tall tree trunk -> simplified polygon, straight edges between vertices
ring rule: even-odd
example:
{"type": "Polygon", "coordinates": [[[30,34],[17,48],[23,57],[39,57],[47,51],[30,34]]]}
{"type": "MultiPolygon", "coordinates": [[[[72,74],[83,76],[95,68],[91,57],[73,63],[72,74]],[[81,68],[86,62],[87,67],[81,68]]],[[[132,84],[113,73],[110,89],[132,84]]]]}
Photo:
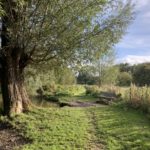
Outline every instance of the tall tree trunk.
{"type": "Polygon", "coordinates": [[[22,52],[22,50],[18,42],[12,42],[11,36],[10,36],[8,32],[9,26],[13,23],[17,23],[18,21],[18,13],[15,9],[17,5],[16,1],[10,0],[8,1],[3,1],[3,5],[2,5],[5,12],[5,14],[2,18],[2,24],[1,41],[2,39],[1,47],[2,47],[0,56],[1,72],[1,86],[3,101],[3,107],[4,113],[5,115],[18,114],[29,109],[30,102],[26,90],[24,86],[24,70],[26,61],[24,56],[26,55],[22,52]],[[9,8],[8,3],[12,6],[13,10],[9,8]]]}
{"type": "Polygon", "coordinates": [[[29,109],[30,103],[29,98],[27,94],[26,90],[24,86],[24,79],[23,68],[20,68],[18,64],[12,62],[14,61],[10,58],[7,58],[7,60],[3,61],[2,67],[1,78],[1,85],[3,100],[3,104],[4,114],[7,115],[18,114],[29,109]]]}

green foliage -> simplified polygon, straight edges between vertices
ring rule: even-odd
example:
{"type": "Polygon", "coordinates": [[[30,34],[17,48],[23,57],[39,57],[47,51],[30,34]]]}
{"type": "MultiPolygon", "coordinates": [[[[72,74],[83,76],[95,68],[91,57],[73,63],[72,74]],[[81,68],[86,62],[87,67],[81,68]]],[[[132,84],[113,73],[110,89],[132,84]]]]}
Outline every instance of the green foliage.
{"type": "Polygon", "coordinates": [[[90,66],[86,65],[88,66],[83,66],[79,71],[79,73],[77,77],[77,83],[80,84],[84,84],[93,85],[97,83],[97,79],[95,75],[93,74],[95,73],[93,69],[94,69],[93,66],[90,66]]]}
{"type": "Polygon", "coordinates": [[[150,63],[143,63],[145,64],[140,64],[136,66],[135,67],[133,74],[134,83],[140,86],[150,85],[150,63]]]}
{"type": "Polygon", "coordinates": [[[64,67],[61,67],[57,68],[57,70],[55,70],[56,83],[58,84],[67,85],[72,85],[76,83],[76,78],[74,73],[71,69],[71,68],[64,67]]]}
{"type": "Polygon", "coordinates": [[[73,86],[68,85],[62,86],[64,85],[58,85],[56,92],[56,95],[60,96],[61,95],[68,95],[72,96],[84,94],[85,93],[85,89],[84,86],[78,85],[71,85],[73,86]]]}
{"type": "Polygon", "coordinates": [[[122,63],[118,65],[117,65],[119,69],[120,72],[129,72],[127,73],[133,72],[133,66],[132,66],[127,63],[122,63]]]}
{"type": "Polygon", "coordinates": [[[86,90],[86,95],[89,95],[96,96],[100,94],[101,90],[98,86],[85,86],[86,90]]]}
{"type": "Polygon", "coordinates": [[[37,90],[37,89],[42,88],[43,85],[51,84],[54,83],[55,79],[53,71],[48,71],[47,73],[43,72],[40,72],[39,70],[29,67],[25,70],[25,83],[27,88],[27,92],[28,90],[29,94],[31,94],[35,95],[37,90]]]}
{"type": "Polygon", "coordinates": [[[109,67],[105,67],[103,70],[102,76],[100,77],[101,83],[102,85],[106,85],[110,84],[111,85],[115,85],[117,82],[117,75],[119,74],[118,69],[117,67],[113,66],[107,66],[109,67]]]}
{"type": "Polygon", "coordinates": [[[117,78],[118,80],[118,85],[121,86],[130,86],[132,82],[132,75],[130,73],[126,72],[120,72],[120,73],[117,78]]]}
{"type": "MultiPolygon", "coordinates": [[[[18,1],[2,1],[3,10],[6,12],[5,17],[7,17],[7,28],[9,29],[6,34],[10,41],[6,47],[18,47],[18,54],[23,53],[27,60],[31,60],[36,63],[43,63],[43,61],[46,65],[48,61],[51,61],[52,66],[57,65],[68,62],[72,63],[72,62],[76,63],[82,60],[89,60],[100,54],[98,53],[109,49],[114,46],[114,44],[118,42],[123,35],[128,25],[133,18],[132,3],[129,1],[123,2],[120,0],[111,1],[109,0],[89,0],[91,1],[79,0],[72,1],[68,0],[63,1],[61,0],[55,0],[51,1],[47,0],[40,1],[40,0],[35,1],[35,0],[28,1],[22,0],[21,1],[17,0],[18,1]],[[11,14],[12,11],[8,11],[13,9],[13,14],[11,14]],[[19,46],[14,44],[19,43],[19,46]]],[[[27,64],[31,62],[31,61],[27,61],[27,64]]]]}
{"type": "Polygon", "coordinates": [[[116,82],[116,80],[118,72],[118,68],[115,66],[114,65],[115,55],[115,51],[112,49],[108,49],[106,54],[106,51],[105,53],[101,53],[101,56],[97,58],[97,59],[93,61],[93,65],[95,70],[95,74],[97,77],[97,83],[100,87],[101,86],[105,84],[115,84],[116,82]]]}
{"type": "Polygon", "coordinates": [[[44,86],[42,89],[40,87],[37,91],[38,100],[37,98],[37,100],[35,99],[33,100],[39,101],[41,101],[41,103],[46,102],[44,101],[51,102],[55,102],[66,101],[70,100],[70,101],[75,98],[76,99],[75,97],[84,95],[86,90],[85,90],[84,86],[78,85],[55,85],[55,89],[54,87],[49,87],[49,88],[44,86]]]}
{"type": "Polygon", "coordinates": [[[74,74],[72,70],[71,69],[66,67],[60,67],[62,66],[43,71],[44,69],[41,70],[33,68],[30,67],[26,69],[25,78],[26,76],[26,85],[28,90],[30,94],[36,94],[37,89],[45,90],[43,91],[46,92],[48,91],[52,95],[56,92],[56,88],[57,88],[56,84],[69,85],[75,84],[76,83],[76,79],[74,74]]]}
{"type": "Polygon", "coordinates": [[[150,73],[150,63],[142,63],[144,64],[139,64],[131,66],[132,65],[126,64],[120,64],[116,66],[119,67],[120,72],[119,79],[120,77],[119,81],[119,85],[127,86],[130,85],[131,81],[131,77],[132,78],[132,82],[138,86],[143,86],[148,85],[149,87],[150,83],[150,77],[149,79],[150,73]],[[128,80],[130,80],[126,83],[124,83],[124,80],[126,80],[125,78],[129,78],[128,80]]]}
{"type": "Polygon", "coordinates": [[[114,65],[114,61],[115,57],[114,50],[107,50],[107,53],[101,53],[101,57],[99,57],[91,62],[89,65],[85,65],[79,70],[79,74],[77,78],[78,83],[81,84],[96,85],[103,86],[101,85],[111,84],[115,84],[117,80],[117,76],[119,72],[118,69],[118,67],[114,65]]]}
{"type": "Polygon", "coordinates": [[[5,12],[2,6],[2,0],[0,0],[0,16],[1,18],[4,14],[5,16],[5,12]]]}

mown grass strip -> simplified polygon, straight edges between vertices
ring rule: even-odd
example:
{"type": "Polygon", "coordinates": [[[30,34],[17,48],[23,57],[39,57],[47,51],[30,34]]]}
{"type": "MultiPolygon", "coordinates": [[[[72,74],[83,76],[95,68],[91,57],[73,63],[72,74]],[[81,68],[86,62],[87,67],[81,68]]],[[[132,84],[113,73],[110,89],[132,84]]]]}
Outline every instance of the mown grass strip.
{"type": "Polygon", "coordinates": [[[134,110],[129,109],[125,110],[121,108],[116,107],[112,107],[108,107],[94,108],[90,108],[88,112],[89,113],[93,115],[95,128],[96,130],[96,135],[99,140],[99,142],[104,144],[105,146],[106,144],[106,149],[111,150],[149,150],[150,148],[150,121],[144,116],[145,115],[134,110]]]}

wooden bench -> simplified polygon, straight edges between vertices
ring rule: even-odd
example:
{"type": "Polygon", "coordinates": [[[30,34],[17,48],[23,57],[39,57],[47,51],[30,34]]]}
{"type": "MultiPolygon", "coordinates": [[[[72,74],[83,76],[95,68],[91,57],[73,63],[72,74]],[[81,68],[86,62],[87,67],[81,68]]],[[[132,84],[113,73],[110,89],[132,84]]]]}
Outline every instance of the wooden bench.
{"type": "Polygon", "coordinates": [[[119,96],[114,93],[105,92],[101,92],[100,95],[97,96],[99,100],[95,101],[98,103],[109,105],[111,102],[115,101],[118,97],[119,96]]]}

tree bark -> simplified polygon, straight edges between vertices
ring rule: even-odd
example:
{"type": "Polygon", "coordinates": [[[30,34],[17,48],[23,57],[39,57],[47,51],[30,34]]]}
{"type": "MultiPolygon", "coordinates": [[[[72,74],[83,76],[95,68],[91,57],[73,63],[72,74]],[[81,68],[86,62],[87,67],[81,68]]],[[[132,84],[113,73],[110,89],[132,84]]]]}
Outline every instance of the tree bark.
{"type": "Polygon", "coordinates": [[[3,8],[6,14],[6,15],[2,17],[2,21],[1,44],[2,50],[1,48],[0,55],[0,60],[1,70],[0,74],[1,82],[1,86],[3,101],[3,106],[4,114],[8,116],[12,115],[13,114],[18,114],[29,109],[30,103],[26,90],[24,86],[24,69],[26,66],[26,56],[23,52],[18,42],[12,42],[11,36],[9,34],[8,30],[12,23],[16,23],[18,22],[18,12],[15,11],[15,7],[17,6],[15,1],[9,0],[9,4],[13,6],[11,10],[11,12],[8,6],[8,2],[7,1],[3,1],[3,8]],[[13,22],[12,21],[11,19],[13,19],[13,22]]]}
{"type": "Polygon", "coordinates": [[[14,63],[13,59],[10,57],[3,61],[1,71],[1,85],[3,100],[3,106],[4,114],[9,116],[13,114],[18,114],[23,112],[29,110],[30,102],[29,98],[26,91],[24,84],[24,75],[23,71],[24,69],[19,67],[19,64],[14,63]]]}

